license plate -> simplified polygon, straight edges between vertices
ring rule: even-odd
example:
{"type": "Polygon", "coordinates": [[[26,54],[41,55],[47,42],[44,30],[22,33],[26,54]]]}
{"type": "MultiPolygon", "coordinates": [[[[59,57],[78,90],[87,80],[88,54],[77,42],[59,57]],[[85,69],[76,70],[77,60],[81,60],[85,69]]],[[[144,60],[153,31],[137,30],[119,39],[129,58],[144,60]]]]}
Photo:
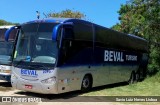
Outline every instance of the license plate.
{"type": "Polygon", "coordinates": [[[32,85],[25,85],[25,88],[30,89],[32,89],[32,85]]]}

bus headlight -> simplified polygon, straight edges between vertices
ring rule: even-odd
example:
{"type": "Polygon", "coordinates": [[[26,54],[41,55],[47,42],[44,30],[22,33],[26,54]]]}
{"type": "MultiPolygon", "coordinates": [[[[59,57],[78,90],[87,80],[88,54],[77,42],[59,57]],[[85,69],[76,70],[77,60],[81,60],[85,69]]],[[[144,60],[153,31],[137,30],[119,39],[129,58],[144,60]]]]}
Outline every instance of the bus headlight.
{"type": "Polygon", "coordinates": [[[43,83],[48,83],[46,84],[51,83],[55,84],[56,82],[56,77],[52,77],[41,81],[43,83]]]}
{"type": "Polygon", "coordinates": [[[0,67],[0,71],[1,73],[5,73],[10,74],[11,72],[11,67],[9,66],[5,66],[1,65],[0,67]]]}
{"type": "Polygon", "coordinates": [[[3,73],[9,73],[10,75],[11,71],[12,70],[4,70],[0,69],[0,72],[3,73]]]}
{"type": "Polygon", "coordinates": [[[11,70],[3,70],[3,73],[11,73],[11,70]]]}

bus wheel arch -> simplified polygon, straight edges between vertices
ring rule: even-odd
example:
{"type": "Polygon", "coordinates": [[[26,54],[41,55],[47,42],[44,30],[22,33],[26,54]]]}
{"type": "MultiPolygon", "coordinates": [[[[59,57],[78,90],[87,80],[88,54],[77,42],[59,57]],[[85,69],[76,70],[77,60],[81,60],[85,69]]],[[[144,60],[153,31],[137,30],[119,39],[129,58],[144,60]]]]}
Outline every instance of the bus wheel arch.
{"type": "Polygon", "coordinates": [[[139,82],[141,77],[140,70],[138,70],[135,74],[135,81],[138,82],[139,82]]]}
{"type": "Polygon", "coordinates": [[[82,80],[81,87],[81,91],[83,92],[87,92],[92,88],[93,80],[92,74],[85,74],[82,80]]]}
{"type": "Polygon", "coordinates": [[[133,84],[134,83],[136,79],[136,75],[135,71],[132,71],[130,77],[128,81],[129,84],[133,84]]]}
{"type": "Polygon", "coordinates": [[[146,78],[147,70],[147,65],[140,65],[138,69],[137,73],[139,73],[139,81],[141,81],[145,79],[146,78]]]}

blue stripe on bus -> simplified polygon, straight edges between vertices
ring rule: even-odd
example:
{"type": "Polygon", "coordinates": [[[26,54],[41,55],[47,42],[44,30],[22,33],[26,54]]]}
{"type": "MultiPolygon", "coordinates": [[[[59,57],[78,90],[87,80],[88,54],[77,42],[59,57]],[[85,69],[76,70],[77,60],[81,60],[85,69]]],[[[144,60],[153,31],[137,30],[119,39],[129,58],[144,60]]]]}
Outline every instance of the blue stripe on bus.
{"type": "Polygon", "coordinates": [[[92,70],[92,67],[97,67],[95,66],[100,67],[107,67],[111,66],[118,67],[125,67],[132,66],[130,67],[135,66],[139,66],[138,63],[133,63],[135,64],[131,63],[122,63],[124,64],[116,63],[118,64],[112,63],[103,63],[105,64],[101,63],[102,64],[67,64],[61,65],[61,68],[74,67],[91,67],[92,70]]]}

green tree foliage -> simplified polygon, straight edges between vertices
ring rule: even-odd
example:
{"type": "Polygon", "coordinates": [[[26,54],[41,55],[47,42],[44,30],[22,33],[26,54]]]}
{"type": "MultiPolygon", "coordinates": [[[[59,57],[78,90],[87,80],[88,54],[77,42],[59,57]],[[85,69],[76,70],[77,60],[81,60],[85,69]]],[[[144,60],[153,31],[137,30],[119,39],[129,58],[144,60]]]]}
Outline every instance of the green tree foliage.
{"type": "Polygon", "coordinates": [[[125,5],[121,5],[121,7],[119,11],[118,12],[120,16],[119,17],[120,23],[118,23],[111,28],[125,33],[127,33],[134,34],[138,36],[142,37],[148,40],[149,42],[150,53],[150,57],[148,69],[151,72],[160,71],[160,43],[159,45],[160,39],[160,0],[129,0],[125,5]]]}
{"type": "Polygon", "coordinates": [[[0,26],[7,25],[18,25],[20,23],[14,23],[8,22],[4,20],[0,19],[0,26]]]}
{"type": "Polygon", "coordinates": [[[0,20],[0,26],[5,25],[10,25],[13,24],[4,20],[0,20]]]}
{"type": "Polygon", "coordinates": [[[77,18],[78,19],[85,18],[85,15],[82,13],[78,11],[73,11],[69,9],[65,9],[67,10],[64,10],[60,12],[55,12],[49,13],[48,12],[47,17],[52,17],[63,18],[61,17],[68,18],[77,18]]]}

